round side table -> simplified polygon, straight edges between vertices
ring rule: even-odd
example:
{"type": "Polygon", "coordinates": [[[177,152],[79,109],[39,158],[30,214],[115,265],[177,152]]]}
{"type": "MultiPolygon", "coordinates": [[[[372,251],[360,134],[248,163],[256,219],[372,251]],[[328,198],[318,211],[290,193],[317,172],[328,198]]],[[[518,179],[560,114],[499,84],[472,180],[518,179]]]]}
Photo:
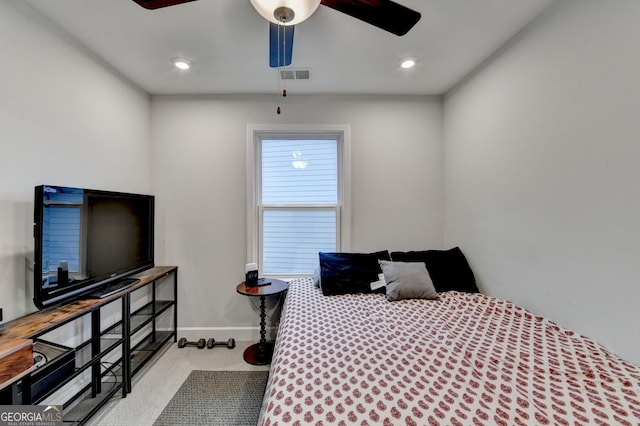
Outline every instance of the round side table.
{"type": "Polygon", "coordinates": [[[276,279],[270,279],[271,284],[259,286],[246,286],[244,282],[237,285],[236,290],[239,294],[251,297],[260,297],[260,341],[250,346],[244,351],[243,358],[247,363],[255,365],[266,365],[271,363],[274,347],[274,342],[266,340],[266,309],[265,302],[266,296],[278,295],[288,290],[288,283],[284,281],[276,279]]]}

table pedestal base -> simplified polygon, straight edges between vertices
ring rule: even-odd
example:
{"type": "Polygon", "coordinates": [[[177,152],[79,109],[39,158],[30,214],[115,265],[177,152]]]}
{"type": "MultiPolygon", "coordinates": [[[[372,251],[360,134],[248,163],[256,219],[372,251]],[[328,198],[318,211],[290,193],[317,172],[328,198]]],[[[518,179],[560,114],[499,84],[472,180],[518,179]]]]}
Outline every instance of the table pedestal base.
{"type": "Polygon", "coordinates": [[[272,359],[274,348],[274,342],[260,342],[250,346],[244,351],[243,356],[244,360],[248,363],[254,365],[266,365],[270,364],[272,359]]]}
{"type": "Polygon", "coordinates": [[[266,296],[271,296],[280,295],[286,292],[288,288],[288,283],[284,281],[276,279],[270,279],[271,283],[268,285],[253,287],[247,286],[244,282],[237,285],[236,291],[241,294],[253,297],[260,296],[260,338],[259,342],[248,347],[244,352],[243,357],[246,363],[256,365],[267,365],[271,363],[274,350],[274,341],[267,341],[266,330],[266,304],[265,302],[266,296]]]}

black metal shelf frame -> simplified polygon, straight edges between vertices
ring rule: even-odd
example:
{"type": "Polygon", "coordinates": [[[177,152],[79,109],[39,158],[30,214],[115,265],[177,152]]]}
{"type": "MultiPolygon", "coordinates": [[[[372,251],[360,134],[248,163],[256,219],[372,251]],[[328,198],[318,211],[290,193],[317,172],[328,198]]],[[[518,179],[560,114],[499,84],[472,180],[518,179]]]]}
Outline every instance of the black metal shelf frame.
{"type": "Polygon", "coordinates": [[[173,269],[136,288],[126,292],[109,302],[62,323],[57,328],[74,320],[90,316],[91,336],[75,347],[75,368],[72,374],[56,383],[35,401],[23,401],[23,403],[37,403],[53,395],[72,383],[77,383],[79,388],[63,403],[63,423],[83,425],[113,396],[120,390],[123,398],[132,391],[132,377],[170,340],[177,341],[177,267],[173,269]],[[101,308],[121,302],[121,318],[113,324],[101,330],[101,308]],[[151,292],[150,301],[131,313],[131,293],[147,288],[151,292]],[[161,316],[170,314],[172,309],[172,330],[158,330],[156,322],[161,316]],[[158,286],[171,285],[173,300],[157,300],[158,286]],[[77,378],[90,371],[90,379],[88,384],[79,384],[77,378]],[[132,338],[134,334],[139,341],[132,347],[132,338]],[[170,283],[166,281],[171,274],[173,278],[170,283]]]}

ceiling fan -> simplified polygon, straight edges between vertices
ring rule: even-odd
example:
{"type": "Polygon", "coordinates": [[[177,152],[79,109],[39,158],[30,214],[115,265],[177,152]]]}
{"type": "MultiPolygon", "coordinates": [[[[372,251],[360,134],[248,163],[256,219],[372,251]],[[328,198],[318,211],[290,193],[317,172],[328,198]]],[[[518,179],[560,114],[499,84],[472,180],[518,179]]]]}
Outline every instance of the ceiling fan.
{"type": "MultiPolygon", "coordinates": [[[[270,22],[270,67],[290,66],[292,58],[293,38],[295,25],[305,20],[313,14],[317,8],[321,4],[399,36],[405,35],[421,18],[420,13],[390,0],[250,0],[255,9],[266,19],[270,22]]],[[[156,9],[190,2],[196,0],[132,0],[146,9],[156,9]]]]}

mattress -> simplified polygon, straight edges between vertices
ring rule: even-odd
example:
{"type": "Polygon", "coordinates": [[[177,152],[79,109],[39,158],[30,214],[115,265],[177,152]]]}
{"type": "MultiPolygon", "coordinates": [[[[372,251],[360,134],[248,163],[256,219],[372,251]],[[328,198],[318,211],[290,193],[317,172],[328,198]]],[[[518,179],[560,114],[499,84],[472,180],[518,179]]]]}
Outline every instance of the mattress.
{"type": "Polygon", "coordinates": [[[509,302],[477,293],[444,292],[435,300],[406,300],[390,302],[381,294],[323,296],[309,278],[291,282],[284,306],[259,424],[266,426],[306,424],[313,425],[530,425],[640,424],[640,368],[621,359],[593,341],[509,302]]]}

